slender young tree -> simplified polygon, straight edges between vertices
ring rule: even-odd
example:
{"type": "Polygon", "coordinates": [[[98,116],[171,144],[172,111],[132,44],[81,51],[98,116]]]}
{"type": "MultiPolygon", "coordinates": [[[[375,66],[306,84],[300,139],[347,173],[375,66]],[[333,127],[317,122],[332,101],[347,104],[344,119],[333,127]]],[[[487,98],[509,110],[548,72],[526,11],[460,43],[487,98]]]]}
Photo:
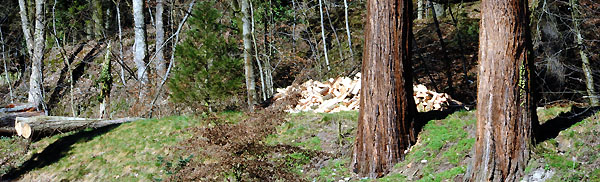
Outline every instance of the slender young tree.
{"type": "Polygon", "coordinates": [[[379,177],[385,174],[398,162],[404,157],[404,152],[415,139],[414,127],[414,117],[417,112],[413,97],[412,72],[410,57],[412,21],[412,1],[406,0],[367,0],[367,22],[365,28],[365,42],[362,68],[360,110],[356,139],[351,165],[360,176],[379,177]]]}
{"type": "Polygon", "coordinates": [[[423,19],[424,10],[423,5],[424,7],[424,3],[423,1],[425,0],[417,0],[417,19],[423,19]]]}
{"type": "Polygon", "coordinates": [[[326,41],[325,32],[324,22],[323,13],[322,0],[319,0],[320,19],[321,25],[321,32],[323,47],[324,55],[326,63],[327,68],[328,72],[331,68],[330,67],[327,50],[327,45],[326,41]]]}
{"type": "Polygon", "coordinates": [[[157,73],[161,78],[164,77],[166,72],[164,54],[163,48],[162,46],[164,42],[165,36],[163,20],[163,15],[164,9],[163,0],[156,0],[156,8],[155,19],[156,23],[155,24],[156,28],[155,32],[156,34],[156,38],[155,36],[156,41],[155,45],[156,49],[155,66],[157,73]]]}
{"type": "Polygon", "coordinates": [[[253,111],[254,107],[256,103],[256,86],[253,68],[252,64],[252,60],[251,51],[252,51],[251,44],[252,44],[250,36],[250,32],[251,26],[249,8],[249,4],[248,0],[241,0],[241,7],[243,27],[242,29],[244,50],[243,54],[244,58],[245,78],[246,87],[247,91],[247,97],[248,107],[250,111],[253,111]]]}
{"type": "Polygon", "coordinates": [[[254,47],[254,56],[257,63],[257,66],[259,70],[260,79],[261,83],[261,87],[262,99],[264,102],[267,98],[266,96],[265,85],[265,78],[263,69],[261,61],[259,58],[258,54],[258,50],[256,41],[255,30],[254,11],[253,7],[252,2],[249,2],[250,9],[251,25],[251,34],[254,47]]]}
{"type": "Polygon", "coordinates": [[[94,22],[94,29],[93,27],[94,33],[94,38],[98,40],[104,37],[104,20],[103,13],[104,13],[101,0],[92,0],[91,4],[92,6],[92,18],[94,22]]]}
{"type": "Polygon", "coordinates": [[[351,33],[349,25],[348,9],[348,5],[347,0],[344,0],[344,4],[345,20],[345,24],[347,36],[348,43],[350,56],[351,60],[354,60],[354,56],[353,52],[352,47],[351,33]]]}
{"type": "Polygon", "coordinates": [[[42,62],[44,58],[45,40],[45,12],[44,8],[45,4],[45,0],[35,0],[35,16],[34,20],[35,22],[34,37],[33,54],[29,93],[28,94],[28,102],[35,105],[38,109],[42,110],[46,110],[45,106],[43,102],[43,90],[42,85],[43,79],[42,66],[42,62]]]}
{"type": "Polygon", "coordinates": [[[146,83],[147,85],[148,80],[146,72],[146,65],[145,61],[146,57],[146,45],[144,15],[143,10],[144,4],[144,0],[133,0],[133,9],[134,25],[135,41],[133,49],[134,51],[134,61],[137,68],[137,77],[141,84],[140,89],[140,93],[139,98],[141,99],[146,96],[147,92],[146,83]]]}
{"type": "Polygon", "coordinates": [[[19,7],[20,11],[19,12],[21,20],[21,26],[24,34],[24,39],[25,39],[28,56],[33,56],[33,40],[32,35],[31,26],[29,22],[27,9],[27,5],[24,0],[19,0],[19,7]]]}
{"type": "Polygon", "coordinates": [[[9,88],[10,101],[13,102],[14,102],[14,98],[12,88],[12,83],[10,80],[9,76],[8,71],[5,54],[5,44],[1,27],[0,28],[0,41],[2,44],[2,54],[1,52],[4,67],[4,71],[6,82],[9,88]]]}
{"type": "Polygon", "coordinates": [[[530,47],[528,20],[528,5],[526,0],[508,0],[504,1],[490,0],[482,0],[481,5],[481,18],[479,40],[479,62],[477,107],[477,121],[476,142],[474,148],[475,152],[472,165],[466,176],[467,181],[518,181],[524,173],[528,161],[533,140],[533,126],[537,125],[537,118],[532,96],[531,75],[533,67],[528,51],[530,47]]]}
{"type": "MultiPolygon", "coordinates": [[[[113,0],[113,2],[115,5],[117,16],[118,33],[119,43],[119,60],[123,60],[123,50],[122,31],[121,21],[120,10],[120,0],[113,0]]],[[[125,85],[126,83],[125,78],[124,67],[122,64],[120,67],[120,76],[121,82],[125,85]]]]}
{"type": "Polygon", "coordinates": [[[582,61],[582,67],[585,79],[587,93],[588,93],[590,105],[595,106],[600,105],[600,101],[595,92],[594,83],[594,79],[592,74],[592,70],[590,67],[590,62],[586,52],[585,47],[583,44],[583,37],[579,25],[579,15],[578,6],[576,0],[570,0],[571,11],[571,15],[573,23],[573,29],[576,37],[575,39],[579,49],[579,53],[582,61]]]}

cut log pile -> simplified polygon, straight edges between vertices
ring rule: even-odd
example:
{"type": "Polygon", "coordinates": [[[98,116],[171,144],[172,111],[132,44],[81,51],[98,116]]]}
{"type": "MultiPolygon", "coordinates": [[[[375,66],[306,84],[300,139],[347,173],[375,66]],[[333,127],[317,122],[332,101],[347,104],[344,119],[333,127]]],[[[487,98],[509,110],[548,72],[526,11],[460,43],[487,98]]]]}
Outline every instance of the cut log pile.
{"type": "Polygon", "coordinates": [[[35,109],[25,105],[18,106],[10,105],[0,109],[0,136],[10,136],[15,135],[30,139],[38,139],[47,136],[73,131],[77,131],[89,128],[97,128],[134,121],[140,118],[124,118],[112,120],[95,119],[71,117],[53,116],[46,116],[44,112],[35,111],[35,109]]]}
{"type": "MultiPolygon", "coordinates": [[[[339,77],[335,79],[331,78],[328,81],[322,82],[311,80],[304,83],[300,86],[302,97],[296,105],[285,111],[292,113],[312,111],[318,113],[330,113],[344,111],[359,110],[361,81],[361,75],[359,72],[354,78],[344,77],[339,77]]],[[[429,90],[423,85],[413,85],[414,92],[413,96],[419,112],[425,112],[435,110],[444,110],[453,105],[459,105],[460,102],[453,100],[448,94],[442,93],[438,93],[429,90]]],[[[278,88],[273,98],[277,100],[285,97],[293,87],[289,86],[286,88],[278,88]]]]}

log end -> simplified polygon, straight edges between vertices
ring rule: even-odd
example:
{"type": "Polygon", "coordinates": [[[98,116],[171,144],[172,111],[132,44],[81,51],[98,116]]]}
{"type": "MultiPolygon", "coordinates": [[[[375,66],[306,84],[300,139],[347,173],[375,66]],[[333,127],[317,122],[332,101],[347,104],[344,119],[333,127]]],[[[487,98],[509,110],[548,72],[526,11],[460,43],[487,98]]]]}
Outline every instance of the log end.
{"type": "Polygon", "coordinates": [[[22,130],[21,124],[16,118],[15,123],[15,127],[14,125],[17,135],[17,136],[21,136],[22,130]]]}
{"type": "Polygon", "coordinates": [[[21,130],[21,136],[22,136],[27,139],[29,139],[31,137],[32,131],[31,126],[29,124],[25,123],[23,125],[22,123],[21,130]]]}

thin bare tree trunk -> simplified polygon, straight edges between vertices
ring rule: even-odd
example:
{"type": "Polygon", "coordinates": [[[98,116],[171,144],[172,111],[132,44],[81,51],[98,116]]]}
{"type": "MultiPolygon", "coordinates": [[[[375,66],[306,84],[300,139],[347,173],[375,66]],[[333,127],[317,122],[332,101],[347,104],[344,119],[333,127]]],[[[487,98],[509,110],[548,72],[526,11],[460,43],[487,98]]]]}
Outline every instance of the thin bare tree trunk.
{"type": "Polygon", "coordinates": [[[423,19],[424,10],[423,5],[424,5],[423,2],[425,0],[417,0],[417,19],[421,20],[422,19],[423,19]]]}
{"type": "Polygon", "coordinates": [[[261,82],[261,91],[263,99],[262,98],[263,101],[267,99],[265,89],[265,82],[263,69],[262,64],[258,56],[258,52],[256,40],[255,35],[255,27],[254,14],[253,5],[251,1],[249,3],[250,7],[251,19],[251,33],[253,41],[254,47],[255,58],[258,65],[260,78],[261,82]]]}
{"type": "Polygon", "coordinates": [[[533,126],[537,126],[537,116],[532,97],[532,91],[531,75],[533,67],[532,59],[528,52],[531,48],[529,38],[528,5],[526,0],[509,0],[505,1],[483,0],[481,4],[481,18],[479,40],[479,69],[478,78],[476,142],[474,148],[475,153],[472,164],[467,171],[466,181],[519,181],[524,174],[530,155],[533,139],[533,126]]]}
{"type": "Polygon", "coordinates": [[[340,59],[344,60],[341,46],[342,46],[341,44],[336,30],[332,23],[329,11],[330,7],[326,5],[328,4],[326,0],[323,0],[326,6],[325,10],[330,27],[332,30],[334,34],[335,39],[338,46],[339,46],[338,51],[340,59]]]}
{"type": "Polygon", "coordinates": [[[20,13],[21,23],[22,29],[24,34],[23,34],[25,39],[27,52],[30,57],[30,59],[33,55],[33,49],[34,45],[32,35],[31,24],[30,26],[29,20],[27,14],[27,5],[24,0],[19,0],[19,6],[20,10],[19,15],[20,13]]]}
{"type": "Polygon", "coordinates": [[[321,33],[323,45],[325,61],[326,61],[327,70],[329,71],[331,69],[330,67],[327,50],[327,46],[325,34],[324,22],[323,13],[322,0],[319,0],[320,19],[321,25],[321,33]]]}
{"type": "Polygon", "coordinates": [[[94,22],[94,38],[98,40],[104,37],[104,25],[103,12],[101,0],[92,0],[92,10],[93,8],[92,18],[94,22]]]}
{"type": "Polygon", "coordinates": [[[243,56],[244,56],[245,80],[247,93],[247,97],[248,109],[253,112],[254,106],[256,103],[256,86],[252,61],[251,51],[252,51],[251,45],[250,34],[250,25],[251,27],[249,8],[249,0],[242,0],[241,7],[243,27],[242,29],[244,50],[243,56]]]}
{"type": "MultiPolygon", "coordinates": [[[[117,20],[119,35],[118,33],[119,41],[119,60],[123,60],[123,50],[122,31],[121,21],[120,10],[120,0],[114,1],[116,0],[113,0],[114,5],[115,3],[117,14],[117,20]]],[[[127,84],[125,82],[125,78],[124,67],[125,66],[121,65],[120,73],[120,77],[123,84],[123,85],[127,84]]]]}
{"type": "Polygon", "coordinates": [[[350,57],[353,63],[354,57],[352,46],[351,31],[349,25],[348,7],[347,0],[344,0],[345,12],[345,23],[347,35],[349,49],[350,55],[350,57]]]}
{"type": "Polygon", "coordinates": [[[45,0],[36,0],[35,3],[36,8],[35,15],[35,26],[34,37],[35,41],[33,52],[32,66],[32,70],[30,80],[30,87],[28,96],[28,102],[36,105],[40,109],[46,111],[46,110],[43,98],[43,84],[42,62],[44,58],[45,40],[45,13],[44,8],[45,0]]]}
{"type": "Polygon", "coordinates": [[[590,106],[596,106],[600,105],[599,99],[595,92],[594,83],[594,79],[592,74],[592,70],[590,67],[590,62],[586,52],[585,51],[585,47],[583,44],[583,37],[579,27],[579,22],[578,18],[579,18],[578,14],[579,14],[577,6],[577,2],[574,0],[570,0],[571,12],[573,24],[573,30],[575,31],[576,41],[579,48],[579,52],[582,62],[582,66],[583,72],[585,77],[586,89],[590,102],[590,106]]]}
{"type": "Polygon", "coordinates": [[[14,98],[12,88],[12,82],[11,82],[9,77],[7,65],[6,61],[5,50],[5,43],[3,37],[3,33],[1,27],[0,28],[0,41],[2,44],[2,59],[4,64],[4,68],[5,78],[9,88],[10,99],[11,103],[14,103],[14,98]]]}
{"type": "Polygon", "coordinates": [[[147,88],[148,78],[147,78],[145,61],[146,57],[145,27],[143,10],[144,2],[143,0],[133,0],[133,11],[134,23],[135,41],[133,49],[134,49],[134,61],[136,65],[137,69],[137,76],[140,83],[140,92],[139,97],[143,104],[143,100],[147,93],[147,88]]]}
{"type": "Polygon", "coordinates": [[[110,94],[112,86],[112,78],[111,71],[112,73],[111,56],[111,43],[110,40],[107,46],[106,51],[106,52],[102,66],[102,69],[100,75],[100,93],[101,101],[99,115],[100,118],[110,118],[110,94]]]}
{"type": "Polygon", "coordinates": [[[396,163],[403,159],[405,151],[416,138],[414,131],[414,117],[417,112],[413,97],[413,93],[411,60],[411,51],[412,1],[406,0],[367,0],[367,19],[365,27],[365,42],[362,68],[360,110],[356,139],[351,165],[360,176],[379,177],[389,172],[396,163]]]}
{"type": "MultiPolygon", "coordinates": [[[[438,36],[440,44],[440,47],[443,55],[442,55],[444,59],[443,61],[447,70],[446,71],[447,82],[446,83],[448,88],[446,92],[453,96],[454,92],[452,77],[453,76],[452,71],[452,61],[448,56],[448,54],[445,47],[445,43],[443,39],[443,37],[439,24],[436,13],[432,13],[432,17],[434,21],[434,24],[436,28],[436,32],[438,36]]],[[[430,1],[430,7],[432,10],[432,12],[436,12],[435,5],[434,3],[433,5],[433,1],[430,1]]]]}
{"type": "Polygon", "coordinates": [[[155,45],[156,57],[155,67],[157,71],[157,75],[159,75],[159,78],[165,76],[166,69],[165,66],[164,53],[163,49],[161,45],[164,43],[164,39],[165,33],[164,34],[163,15],[164,10],[163,5],[163,0],[157,0],[156,3],[156,15],[155,19],[156,23],[155,22],[156,30],[156,41],[155,45]]]}
{"type": "Polygon", "coordinates": [[[174,36],[173,45],[171,48],[171,53],[169,64],[166,71],[165,76],[160,83],[153,100],[152,101],[150,105],[150,114],[149,112],[150,117],[152,117],[154,105],[157,99],[160,95],[160,93],[163,87],[167,80],[175,61],[175,52],[177,45],[179,41],[179,35],[185,23],[189,17],[192,11],[195,4],[196,0],[192,0],[190,3],[185,15],[179,24],[177,29],[167,40],[167,42],[174,36]]]}

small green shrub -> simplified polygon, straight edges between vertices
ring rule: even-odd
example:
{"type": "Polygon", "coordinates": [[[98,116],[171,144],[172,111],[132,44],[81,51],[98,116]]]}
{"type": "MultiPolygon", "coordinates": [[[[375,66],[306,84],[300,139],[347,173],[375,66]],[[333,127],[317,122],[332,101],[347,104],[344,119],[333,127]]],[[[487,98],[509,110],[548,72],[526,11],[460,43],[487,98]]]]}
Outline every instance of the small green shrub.
{"type": "Polygon", "coordinates": [[[169,86],[171,90],[171,97],[174,102],[185,104],[196,111],[221,110],[236,108],[237,102],[236,95],[243,91],[243,74],[242,59],[239,58],[239,50],[236,45],[237,42],[232,35],[236,35],[238,31],[229,24],[221,13],[214,6],[214,1],[202,1],[195,9],[189,21],[190,29],[187,33],[187,37],[181,45],[177,47],[176,53],[176,60],[177,64],[173,71],[173,76],[170,81],[169,86]]]}

